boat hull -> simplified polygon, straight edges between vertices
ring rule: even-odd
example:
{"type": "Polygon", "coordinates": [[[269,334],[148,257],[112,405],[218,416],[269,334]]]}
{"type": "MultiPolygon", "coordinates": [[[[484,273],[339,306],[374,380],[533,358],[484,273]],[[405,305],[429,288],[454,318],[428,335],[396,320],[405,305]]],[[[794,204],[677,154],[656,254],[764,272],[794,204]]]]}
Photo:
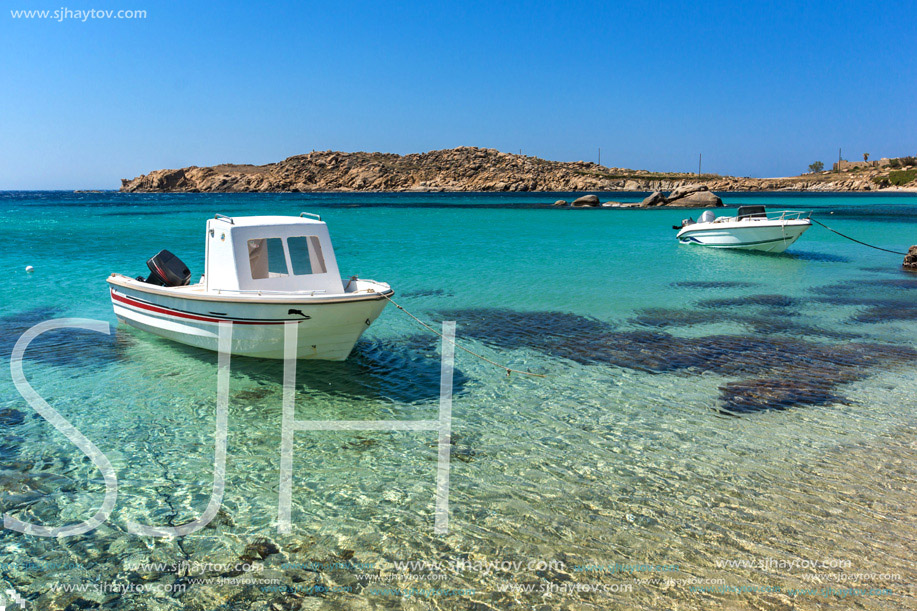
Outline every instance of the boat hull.
{"type": "Polygon", "coordinates": [[[219,324],[227,321],[233,323],[231,353],[235,355],[273,359],[284,359],[284,331],[286,322],[295,322],[298,326],[297,358],[341,361],[347,358],[360,336],[381,313],[387,303],[385,297],[344,299],[319,303],[288,302],[282,303],[268,303],[251,300],[213,301],[158,294],[119,285],[110,288],[114,311],[119,321],[131,326],[180,343],[217,352],[219,324]]]}
{"type": "Polygon", "coordinates": [[[685,244],[697,244],[709,247],[717,248],[751,250],[772,253],[782,253],[791,245],[807,230],[811,227],[811,222],[807,220],[798,221],[770,222],[697,223],[684,228],[678,233],[678,240],[685,244]]]}

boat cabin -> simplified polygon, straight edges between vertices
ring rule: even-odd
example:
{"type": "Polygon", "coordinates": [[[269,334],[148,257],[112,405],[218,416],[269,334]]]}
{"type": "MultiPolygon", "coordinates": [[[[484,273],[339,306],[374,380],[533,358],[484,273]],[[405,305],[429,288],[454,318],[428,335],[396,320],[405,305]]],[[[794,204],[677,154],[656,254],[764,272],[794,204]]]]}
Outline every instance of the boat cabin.
{"type": "Polygon", "coordinates": [[[343,294],[344,289],[327,227],[318,215],[303,213],[300,217],[276,216],[243,217],[235,218],[219,215],[206,223],[206,258],[204,280],[205,290],[209,292],[293,292],[343,294]]]}

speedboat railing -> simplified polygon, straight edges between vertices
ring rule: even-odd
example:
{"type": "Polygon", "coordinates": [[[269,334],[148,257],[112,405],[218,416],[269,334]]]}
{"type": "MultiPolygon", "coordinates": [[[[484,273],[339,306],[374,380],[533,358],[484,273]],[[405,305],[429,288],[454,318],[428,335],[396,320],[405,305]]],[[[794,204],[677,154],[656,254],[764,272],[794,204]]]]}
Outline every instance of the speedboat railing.
{"type": "Polygon", "coordinates": [[[808,219],[811,215],[813,211],[803,211],[786,210],[782,211],[778,211],[767,213],[767,220],[801,220],[808,219]]]}
{"type": "Polygon", "coordinates": [[[810,218],[812,211],[785,210],[763,213],[749,214],[749,215],[725,217],[717,217],[714,222],[741,222],[748,221],[752,222],[759,221],[779,221],[802,220],[810,218]]]}

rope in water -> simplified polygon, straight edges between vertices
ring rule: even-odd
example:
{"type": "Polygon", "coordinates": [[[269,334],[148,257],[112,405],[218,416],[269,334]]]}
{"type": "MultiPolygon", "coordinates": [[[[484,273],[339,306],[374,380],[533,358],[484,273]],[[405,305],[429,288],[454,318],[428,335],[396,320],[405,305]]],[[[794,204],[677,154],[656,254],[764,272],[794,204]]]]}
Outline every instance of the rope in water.
{"type": "Polygon", "coordinates": [[[388,300],[398,309],[402,311],[413,319],[423,327],[443,339],[451,342],[456,347],[488,363],[505,370],[507,374],[516,373],[528,376],[545,378],[547,374],[541,374],[525,371],[513,369],[491,360],[460,345],[453,340],[448,340],[439,332],[412,314],[388,296],[382,293],[381,296],[388,300]]]}
{"type": "Polygon", "coordinates": [[[838,235],[842,237],[865,246],[894,254],[902,255],[906,255],[909,253],[886,249],[863,242],[834,230],[826,225],[814,219],[809,219],[813,222],[838,235]]]}

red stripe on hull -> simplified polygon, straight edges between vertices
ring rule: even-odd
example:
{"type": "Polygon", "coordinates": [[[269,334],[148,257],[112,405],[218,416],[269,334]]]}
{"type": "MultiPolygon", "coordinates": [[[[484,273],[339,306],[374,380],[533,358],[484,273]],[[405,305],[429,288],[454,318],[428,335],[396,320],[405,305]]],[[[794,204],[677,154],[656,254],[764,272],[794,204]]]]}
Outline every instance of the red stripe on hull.
{"type": "Polygon", "coordinates": [[[111,289],[111,297],[113,301],[121,302],[134,307],[174,317],[205,322],[217,323],[222,322],[231,322],[235,324],[260,325],[274,325],[283,324],[288,321],[283,320],[279,321],[252,321],[214,318],[191,314],[153,305],[122,295],[111,289]]]}

